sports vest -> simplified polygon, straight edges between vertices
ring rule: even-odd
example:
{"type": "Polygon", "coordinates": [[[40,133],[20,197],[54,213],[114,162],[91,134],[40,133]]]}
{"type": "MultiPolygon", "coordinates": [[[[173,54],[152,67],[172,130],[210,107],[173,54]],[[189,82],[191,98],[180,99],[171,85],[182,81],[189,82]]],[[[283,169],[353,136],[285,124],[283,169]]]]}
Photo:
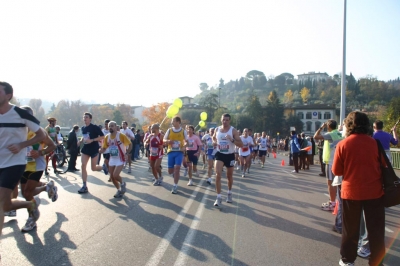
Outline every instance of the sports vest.
{"type": "Polygon", "coordinates": [[[168,140],[172,140],[173,142],[173,144],[168,143],[168,146],[167,153],[172,152],[178,151],[183,152],[184,142],[184,131],[182,127],[179,132],[174,132],[172,128],[170,128],[169,131],[168,140]]]}
{"type": "Polygon", "coordinates": [[[233,140],[233,135],[232,131],[233,129],[232,125],[228,131],[229,132],[221,133],[220,131],[222,127],[220,127],[216,128],[217,132],[216,131],[217,145],[217,151],[224,154],[230,154],[234,153],[235,149],[235,144],[226,138],[226,135],[230,135],[233,140]]]}
{"type": "Polygon", "coordinates": [[[329,132],[329,133],[332,139],[332,142],[334,143],[330,143],[328,140],[324,140],[323,156],[323,160],[325,163],[329,163],[330,159],[331,151],[331,144],[333,144],[336,146],[336,143],[342,139],[341,133],[336,129],[329,132]]]}

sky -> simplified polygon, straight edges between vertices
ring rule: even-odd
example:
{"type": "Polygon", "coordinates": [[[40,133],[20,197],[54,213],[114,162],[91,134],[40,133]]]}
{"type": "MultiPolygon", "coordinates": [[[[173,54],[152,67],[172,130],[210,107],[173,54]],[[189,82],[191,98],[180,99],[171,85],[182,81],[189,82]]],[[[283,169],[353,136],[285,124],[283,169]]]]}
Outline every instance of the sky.
{"type": "MultiPolygon", "coordinates": [[[[221,78],[226,82],[238,79],[251,70],[263,71],[268,78],[288,71],[295,76],[312,71],[325,72],[330,75],[341,73],[343,45],[343,22],[344,0],[244,0],[194,0],[146,1],[130,0],[106,1],[102,0],[36,1],[21,0],[17,1],[3,0],[0,4],[0,80],[8,82],[14,87],[14,95],[18,98],[38,98],[56,103],[63,99],[112,104],[120,103],[148,106],[183,96],[194,96],[200,92],[199,84],[204,82],[211,86],[217,84],[221,78]]],[[[346,74],[352,73],[356,78],[372,75],[383,81],[400,77],[400,0],[347,0],[347,11],[346,74]]]]}

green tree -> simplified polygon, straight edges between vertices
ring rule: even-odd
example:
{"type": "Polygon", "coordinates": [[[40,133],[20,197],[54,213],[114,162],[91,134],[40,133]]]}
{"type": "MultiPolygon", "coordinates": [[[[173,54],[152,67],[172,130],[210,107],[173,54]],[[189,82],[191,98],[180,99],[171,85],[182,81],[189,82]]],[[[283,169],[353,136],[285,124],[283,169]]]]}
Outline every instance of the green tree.
{"type": "Polygon", "coordinates": [[[291,115],[287,118],[287,119],[283,121],[281,132],[283,132],[283,134],[281,135],[288,134],[290,131],[290,127],[295,127],[296,131],[299,133],[303,130],[303,126],[304,126],[303,122],[297,116],[291,115]]]}
{"type": "Polygon", "coordinates": [[[199,87],[201,91],[206,91],[209,87],[207,83],[201,83],[200,82],[199,87]]]}
{"type": "Polygon", "coordinates": [[[116,122],[119,125],[121,125],[123,120],[123,117],[120,111],[119,110],[115,110],[113,113],[113,118],[112,120],[116,122]]]}
{"type": "Polygon", "coordinates": [[[214,117],[214,113],[217,108],[218,110],[218,95],[214,93],[209,93],[200,99],[199,104],[204,107],[208,115],[208,117],[207,121],[212,121],[210,120],[214,117]]]}

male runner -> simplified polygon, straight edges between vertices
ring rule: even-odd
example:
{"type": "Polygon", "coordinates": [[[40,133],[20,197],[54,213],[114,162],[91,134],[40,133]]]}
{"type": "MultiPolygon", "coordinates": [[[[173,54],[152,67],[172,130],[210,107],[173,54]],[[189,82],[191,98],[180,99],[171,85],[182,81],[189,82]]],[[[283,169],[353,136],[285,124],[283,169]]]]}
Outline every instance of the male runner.
{"type": "Polygon", "coordinates": [[[83,184],[82,188],[77,193],[88,193],[87,182],[87,171],[86,169],[89,159],[91,159],[91,167],[92,171],[101,171],[103,166],[96,165],[99,152],[99,141],[104,140],[104,134],[98,126],[91,123],[92,118],[92,114],[88,112],[85,112],[83,118],[85,124],[86,125],[82,127],[83,141],[84,144],[81,150],[81,154],[82,166],[81,164],[82,172],[82,176],[83,184]]]}
{"type": "Polygon", "coordinates": [[[178,194],[177,190],[178,184],[180,177],[180,169],[183,159],[183,152],[186,145],[187,137],[187,133],[181,126],[181,117],[175,116],[172,120],[172,127],[168,129],[164,137],[164,143],[169,146],[167,150],[168,162],[168,173],[174,175],[174,185],[171,192],[173,194],[178,194]]]}
{"type": "Polygon", "coordinates": [[[212,181],[211,175],[212,177],[212,168],[214,164],[215,156],[216,151],[217,153],[216,146],[213,142],[212,136],[214,135],[214,128],[210,128],[208,134],[205,134],[202,139],[206,147],[206,148],[208,163],[207,182],[210,186],[212,181]]]}
{"type": "MultiPolygon", "coordinates": [[[[55,118],[51,117],[50,117],[46,120],[50,123],[45,127],[45,129],[47,133],[54,142],[56,146],[59,144],[57,133],[55,126],[57,120],[55,118]]],[[[52,166],[55,174],[59,174],[63,172],[57,170],[57,156],[54,152],[54,151],[47,155],[46,156],[46,162],[45,175],[49,175],[48,170],[48,162],[50,158],[52,162],[52,166]]]]}
{"type": "Polygon", "coordinates": [[[242,172],[242,176],[244,179],[246,170],[248,170],[248,172],[251,165],[251,160],[252,154],[251,149],[254,145],[254,142],[252,137],[248,135],[248,129],[244,127],[243,132],[243,133],[240,137],[241,140],[243,144],[243,146],[239,148],[240,164],[241,162],[242,172]]]}
{"type": "Polygon", "coordinates": [[[26,111],[10,103],[13,96],[13,87],[8,83],[4,82],[0,82],[0,170],[0,235],[2,230],[4,222],[4,212],[22,208],[27,208],[29,213],[31,213],[35,221],[39,218],[40,213],[38,209],[38,202],[34,199],[30,201],[11,200],[11,194],[18,183],[25,170],[27,161],[26,158],[27,151],[26,147],[42,141],[46,136],[45,132],[40,128],[38,120],[26,111]],[[28,128],[36,134],[32,139],[27,140],[28,128]]]}
{"type": "MultiPolygon", "coordinates": [[[[133,132],[128,128],[128,123],[125,121],[123,121],[122,124],[122,130],[121,128],[120,132],[127,136],[130,141],[131,141],[133,147],[134,144],[135,146],[135,136],[133,132]]],[[[130,154],[127,154],[127,158],[129,166],[128,173],[131,173],[131,169],[132,159],[130,154]]]]}
{"type": "Polygon", "coordinates": [[[164,135],[160,133],[160,129],[158,124],[153,124],[151,127],[151,134],[146,137],[144,145],[149,147],[149,153],[150,167],[151,167],[154,178],[155,179],[153,184],[154,186],[158,186],[162,184],[163,179],[161,171],[161,164],[163,156],[163,139],[164,135]]]}
{"type": "Polygon", "coordinates": [[[221,120],[222,125],[216,128],[213,136],[213,140],[217,145],[217,152],[215,156],[216,188],[217,194],[217,198],[213,206],[221,206],[222,202],[221,193],[221,179],[222,169],[224,165],[227,170],[226,174],[228,181],[228,192],[226,202],[232,203],[232,196],[233,174],[233,167],[235,163],[234,147],[237,146],[242,148],[243,144],[238,133],[236,129],[231,126],[230,127],[231,117],[229,114],[226,113],[222,115],[221,120]]]}
{"type": "Polygon", "coordinates": [[[257,142],[259,146],[259,156],[261,159],[261,167],[264,168],[266,154],[267,152],[267,140],[266,133],[264,130],[261,137],[257,139],[257,142]]]}
{"type": "Polygon", "coordinates": [[[128,149],[128,155],[131,150],[132,143],[128,137],[121,132],[117,132],[116,127],[116,122],[112,121],[109,124],[109,131],[110,133],[105,136],[102,147],[100,152],[104,152],[108,147],[110,156],[109,163],[109,169],[110,177],[114,185],[118,189],[114,197],[119,198],[125,194],[126,190],[126,182],[123,182],[120,174],[122,170],[123,166],[125,162],[125,158],[128,149]]]}

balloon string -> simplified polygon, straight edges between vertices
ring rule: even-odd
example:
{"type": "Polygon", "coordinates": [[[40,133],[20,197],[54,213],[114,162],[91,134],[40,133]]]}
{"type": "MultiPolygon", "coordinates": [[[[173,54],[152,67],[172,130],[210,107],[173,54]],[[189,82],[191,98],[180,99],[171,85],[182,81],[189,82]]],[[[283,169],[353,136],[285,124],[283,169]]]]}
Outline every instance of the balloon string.
{"type": "Polygon", "coordinates": [[[161,126],[167,117],[165,117],[160,124],[160,128],[161,126]]]}

